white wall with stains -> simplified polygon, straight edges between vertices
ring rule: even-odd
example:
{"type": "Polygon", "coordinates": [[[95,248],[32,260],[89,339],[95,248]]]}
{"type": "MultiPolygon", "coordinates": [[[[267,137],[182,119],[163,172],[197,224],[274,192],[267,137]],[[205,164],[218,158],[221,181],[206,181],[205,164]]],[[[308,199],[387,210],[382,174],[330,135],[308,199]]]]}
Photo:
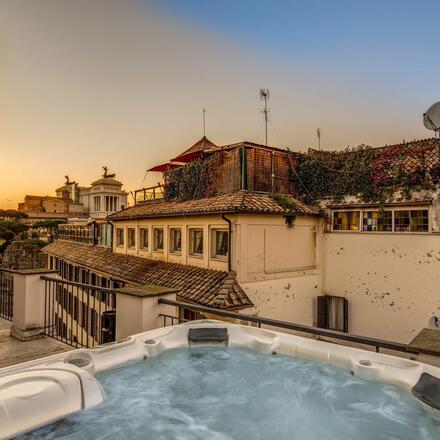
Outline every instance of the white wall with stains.
{"type": "Polygon", "coordinates": [[[237,248],[235,265],[237,269],[238,279],[241,285],[254,304],[254,308],[245,312],[266,317],[309,325],[313,325],[316,319],[316,297],[322,293],[322,260],[323,222],[316,217],[306,216],[300,216],[295,220],[293,228],[288,228],[283,216],[239,215],[236,227],[237,248]]]}
{"type": "Polygon", "coordinates": [[[323,293],[347,297],[349,304],[349,333],[366,335],[405,343],[409,343],[423,327],[427,327],[429,319],[435,315],[440,316],[440,235],[431,233],[423,234],[405,234],[332,232],[325,234],[324,245],[324,266],[323,293]]]}

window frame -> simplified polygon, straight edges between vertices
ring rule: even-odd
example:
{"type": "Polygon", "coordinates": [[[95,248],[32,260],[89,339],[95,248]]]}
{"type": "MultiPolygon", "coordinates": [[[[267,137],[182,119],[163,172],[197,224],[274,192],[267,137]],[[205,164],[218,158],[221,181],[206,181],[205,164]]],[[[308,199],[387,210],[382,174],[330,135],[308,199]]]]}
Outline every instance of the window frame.
{"type": "Polygon", "coordinates": [[[226,261],[228,260],[229,252],[230,252],[229,245],[229,230],[226,228],[214,228],[212,229],[211,230],[211,259],[217,260],[226,261]],[[218,232],[225,232],[227,236],[227,251],[225,255],[217,254],[217,240],[216,236],[218,232]]]}
{"type": "Polygon", "coordinates": [[[363,231],[364,221],[363,216],[364,212],[376,211],[380,211],[380,208],[353,208],[355,209],[343,208],[339,209],[335,208],[331,210],[331,232],[340,233],[351,233],[374,234],[428,234],[432,233],[432,207],[427,205],[403,206],[396,205],[396,206],[386,208],[383,210],[392,212],[392,231],[363,231]],[[427,211],[428,221],[428,231],[395,231],[395,211],[427,211]],[[349,211],[359,211],[360,219],[359,230],[342,230],[334,229],[334,214],[337,212],[346,212],[349,211]]]}
{"type": "Polygon", "coordinates": [[[169,253],[175,255],[181,255],[182,253],[182,228],[180,227],[174,227],[174,226],[169,228],[169,253]],[[180,233],[180,248],[179,250],[173,249],[174,241],[173,232],[175,231],[179,231],[180,233]]]}
{"type": "Polygon", "coordinates": [[[361,209],[352,209],[346,208],[344,209],[336,209],[332,210],[331,223],[331,231],[334,232],[350,233],[355,233],[362,232],[362,214],[363,214],[361,209]],[[358,212],[359,214],[359,227],[357,230],[353,229],[346,229],[348,230],[340,229],[334,229],[334,214],[337,212],[358,212]]]}
{"type": "Polygon", "coordinates": [[[116,246],[119,247],[124,247],[125,243],[125,228],[123,227],[116,227],[116,232],[115,230],[116,236],[116,246]],[[122,231],[122,234],[120,238],[119,233],[119,232],[122,231]],[[122,240],[119,239],[122,238],[122,240]]]}
{"type": "Polygon", "coordinates": [[[203,258],[204,256],[205,248],[204,243],[205,239],[204,235],[204,228],[202,227],[190,227],[188,230],[188,256],[196,258],[203,258]],[[194,243],[194,235],[192,234],[197,231],[201,231],[202,235],[202,251],[203,252],[199,253],[193,251],[194,243]]]}
{"type": "Polygon", "coordinates": [[[165,237],[164,228],[162,227],[153,227],[153,251],[157,253],[163,253],[165,248],[165,237]],[[162,247],[160,248],[157,247],[156,232],[160,232],[158,231],[162,231],[162,247]]]}
{"type": "Polygon", "coordinates": [[[127,248],[131,249],[135,249],[136,247],[136,228],[134,227],[128,227],[127,230],[127,248]],[[133,245],[130,240],[132,238],[133,238],[133,245]],[[129,235],[132,234],[132,237],[129,235]]]}
{"type": "Polygon", "coordinates": [[[139,249],[142,250],[148,250],[149,248],[149,228],[147,227],[139,227],[139,249]],[[144,241],[142,240],[143,236],[143,231],[146,238],[146,246],[143,245],[144,241]]]}

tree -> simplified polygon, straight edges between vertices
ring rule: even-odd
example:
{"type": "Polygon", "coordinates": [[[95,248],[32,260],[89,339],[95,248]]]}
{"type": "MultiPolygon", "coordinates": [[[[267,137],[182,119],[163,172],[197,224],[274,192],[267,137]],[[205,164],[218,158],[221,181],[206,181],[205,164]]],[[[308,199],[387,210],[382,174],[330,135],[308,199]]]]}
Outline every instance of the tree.
{"type": "Polygon", "coordinates": [[[15,234],[18,234],[28,230],[28,226],[20,222],[14,221],[0,221],[0,227],[2,227],[11,231],[15,234]]]}
{"type": "Polygon", "coordinates": [[[15,235],[14,232],[4,227],[0,226],[0,238],[4,240],[9,241],[13,239],[15,235]]]}
{"type": "Polygon", "coordinates": [[[10,219],[14,219],[19,220],[17,219],[27,218],[28,216],[26,213],[18,210],[8,209],[6,210],[0,209],[0,218],[10,219]]]}
{"type": "Polygon", "coordinates": [[[45,221],[40,221],[35,223],[30,227],[35,228],[43,227],[48,228],[56,227],[60,224],[64,224],[67,222],[64,220],[47,220],[45,221]]]}

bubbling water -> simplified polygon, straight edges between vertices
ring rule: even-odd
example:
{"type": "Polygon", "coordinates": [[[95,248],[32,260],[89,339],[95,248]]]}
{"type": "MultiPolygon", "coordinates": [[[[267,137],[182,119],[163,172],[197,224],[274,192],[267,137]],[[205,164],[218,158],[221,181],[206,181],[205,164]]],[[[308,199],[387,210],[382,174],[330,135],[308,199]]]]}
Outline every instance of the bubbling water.
{"type": "Polygon", "coordinates": [[[440,436],[440,422],[410,394],[392,385],[359,379],[340,369],[319,363],[286,356],[266,356],[244,349],[209,349],[195,357],[186,349],[171,350],[151,359],[102,373],[97,376],[106,391],[106,401],[97,407],[77,414],[23,436],[24,439],[79,439],[222,440],[388,440],[438,440],[440,436]]]}

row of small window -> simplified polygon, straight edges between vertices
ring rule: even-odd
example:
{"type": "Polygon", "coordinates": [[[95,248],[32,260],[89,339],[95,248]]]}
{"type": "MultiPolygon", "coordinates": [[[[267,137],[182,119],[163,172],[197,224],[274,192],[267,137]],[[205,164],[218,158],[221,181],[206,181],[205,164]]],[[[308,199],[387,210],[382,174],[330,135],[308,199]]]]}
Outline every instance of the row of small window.
{"type": "Polygon", "coordinates": [[[374,232],[429,232],[429,209],[415,209],[413,210],[359,210],[333,211],[333,219],[332,230],[337,231],[353,231],[374,232]]]}
{"type": "MultiPolygon", "coordinates": [[[[212,249],[211,256],[214,258],[226,258],[228,254],[229,239],[227,230],[215,229],[210,232],[212,232],[212,249]]],[[[149,248],[149,228],[139,228],[137,233],[136,228],[127,228],[127,244],[128,248],[136,248],[136,240],[139,239],[139,248],[146,250],[149,248]]],[[[204,231],[200,228],[189,228],[189,243],[188,254],[195,256],[203,256],[204,252],[204,231]]],[[[180,254],[182,250],[182,228],[169,228],[169,253],[180,254]]],[[[153,252],[164,252],[164,228],[153,228],[153,252]]],[[[117,246],[124,246],[125,240],[125,228],[116,228],[116,242],[117,246]]]]}

